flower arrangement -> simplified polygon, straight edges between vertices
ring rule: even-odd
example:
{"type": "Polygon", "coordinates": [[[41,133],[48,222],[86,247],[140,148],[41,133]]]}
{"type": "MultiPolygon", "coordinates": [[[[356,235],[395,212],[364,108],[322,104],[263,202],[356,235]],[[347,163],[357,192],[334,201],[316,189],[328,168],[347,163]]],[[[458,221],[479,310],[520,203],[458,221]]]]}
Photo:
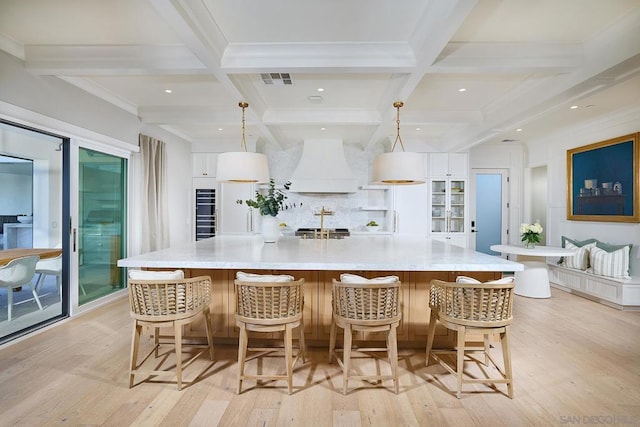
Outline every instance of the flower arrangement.
{"type": "MultiPolygon", "coordinates": [[[[290,207],[295,207],[297,204],[287,205],[283,202],[287,199],[287,195],[281,190],[275,188],[275,181],[271,177],[266,195],[259,190],[256,191],[255,200],[237,200],[238,205],[244,203],[249,207],[258,209],[261,215],[266,216],[271,216],[275,217],[281,210],[287,209],[290,207]]],[[[286,182],[283,186],[285,190],[289,189],[291,184],[290,182],[286,182]]]]}
{"type": "Polygon", "coordinates": [[[543,230],[542,226],[537,222],[533,224],[528,224],[524,223],[520,225],[521,240],[524,244],[525,247],[532,247],[536,244],[541,242],[541,234],[543,230]]]}
{"type": "Polygon", "coordinates": [[[376,221],[373,220],[369,221],[366,225],[366,226],[371,227],[377,227],[378,225],[378,223],[376,221]]]}

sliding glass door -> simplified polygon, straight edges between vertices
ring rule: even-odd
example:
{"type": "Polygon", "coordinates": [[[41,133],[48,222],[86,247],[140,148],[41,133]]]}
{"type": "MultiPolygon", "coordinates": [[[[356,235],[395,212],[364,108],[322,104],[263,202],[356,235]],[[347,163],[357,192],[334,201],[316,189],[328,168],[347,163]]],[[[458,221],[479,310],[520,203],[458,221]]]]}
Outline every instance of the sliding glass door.
{"type": "Polygon", "coordinates": [[[80,147],[78,153],[79,162],[78,203],[77,251],[78,257],[78,305],[81,306],[122,289],[126,286],[123,274],[117,266],[117,260],[124,257],[126,240],[127,160],[124,158],[80,147]]]}
{"type": "Polygon", "coordinates": [[[67,272],[65,267],[68,256],[63,256],[64,236],[68,236],[63,213],[65,186],[63,182],[63,154],[69,147],[69,139],[12,123],[0,121],[0,344],[68,315],[67,272]],[[36,260],[35,269],[32,262],[29,266],[28,258],[36,260]]]}

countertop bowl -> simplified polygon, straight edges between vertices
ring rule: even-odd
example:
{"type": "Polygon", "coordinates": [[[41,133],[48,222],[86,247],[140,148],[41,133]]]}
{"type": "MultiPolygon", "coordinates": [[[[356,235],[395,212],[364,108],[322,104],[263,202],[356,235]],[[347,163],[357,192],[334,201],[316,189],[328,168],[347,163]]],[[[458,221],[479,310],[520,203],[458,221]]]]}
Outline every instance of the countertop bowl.
{"type": "Polygon", "coordinates": [[[33,220],[33,218],[32,216],[28,216],[25,215],[21,216],[17,216],[17,220],[21,223],[27,224],[31,224],[33,220]]]}

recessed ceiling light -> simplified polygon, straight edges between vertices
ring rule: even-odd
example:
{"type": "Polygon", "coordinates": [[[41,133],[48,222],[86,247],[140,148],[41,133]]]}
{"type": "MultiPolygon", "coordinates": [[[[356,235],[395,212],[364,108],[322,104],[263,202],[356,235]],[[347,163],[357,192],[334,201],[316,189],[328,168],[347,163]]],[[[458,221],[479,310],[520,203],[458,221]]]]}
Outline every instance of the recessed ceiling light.
{"type": "Polygon", "coordinates": [[[569,109],[576,109],[580,107],[577,105],[573,105],[569,107],[571,108],[569,109]]]}
{"type": "Polygon", "coordinates": [[[222,128],[218,128],[218,131],[222,131],[224,129],[222,128]]]}
{"type": "Polygon", "coordinates": [[[326,89],[322,88],[318,88],[317,90],[318,92],[322,92],[326,89]]]}
{"type": "Polygon", "coordinates": [[[320,128],[321,131],[325,131],[327,129],[323,127],[320,128]]]}
{"type": "Polygon", "coordinates": [[[165,89],[164,92],[168,94],[172,93],[172,90],[170,89],[165,89]]]}
{"type": "Polygon", "coordinates": [[[522,130],[523,129],[519,128],[515,130],[518,132],[521,132],[522,130]]]}
{"type": "Polygon", "coordinates": [[[461,88],[457,91],[461,92],[465,92],[466,90],[466,88],[461,88]]]}
{"type": "Polygon", "coordinates": [[[414,130],[419,131],[422,129],[419,127],[418,127],[414,130]]]}

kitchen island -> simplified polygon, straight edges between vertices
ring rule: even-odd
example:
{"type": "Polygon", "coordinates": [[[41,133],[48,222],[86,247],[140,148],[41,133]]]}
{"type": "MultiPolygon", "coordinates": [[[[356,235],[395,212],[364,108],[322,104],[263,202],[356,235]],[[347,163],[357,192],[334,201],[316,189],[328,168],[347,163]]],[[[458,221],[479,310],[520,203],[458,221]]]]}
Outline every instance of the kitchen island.
{"type": "MultiPolygon", "coordinates": [[[[398,331],[399,346],[425,346],[429,315],[428,298],[429,284],[432,279],[455,280],[456,275],[469,275],[484,281],[499,278],[503,273],[523,270],[522,264],[429,239],[388,235],[352,236],[341,239],[303,239],[291,236],[283,237],[276,243],[263,243],[261,236],[251,236],[220,236],[203,240],[181,247],[170,248],[119,260],[118,267],[157,269],[183,269],[187,277],[209,275],[212,279],[213,294],[211,307],[216,341],[233,341],[239,332],[235,326],[233,282],[237,271],[267,274],[288,274],[305,279],[305,304],[304,308],[305,336],[310,344],[324,345],[328,342],[331,316],[331,294],[332,280],[345,272],[371,277],[382,275],[398,275],[402,283],[401,299],[403,319],[398,331]]],[[[436,344],[450,341],[452,337],[446,329],[437,329],[436,344]]],[[[383,336],[370,333],[357,337],[362,340],[384,340],[383,336]]]]}

